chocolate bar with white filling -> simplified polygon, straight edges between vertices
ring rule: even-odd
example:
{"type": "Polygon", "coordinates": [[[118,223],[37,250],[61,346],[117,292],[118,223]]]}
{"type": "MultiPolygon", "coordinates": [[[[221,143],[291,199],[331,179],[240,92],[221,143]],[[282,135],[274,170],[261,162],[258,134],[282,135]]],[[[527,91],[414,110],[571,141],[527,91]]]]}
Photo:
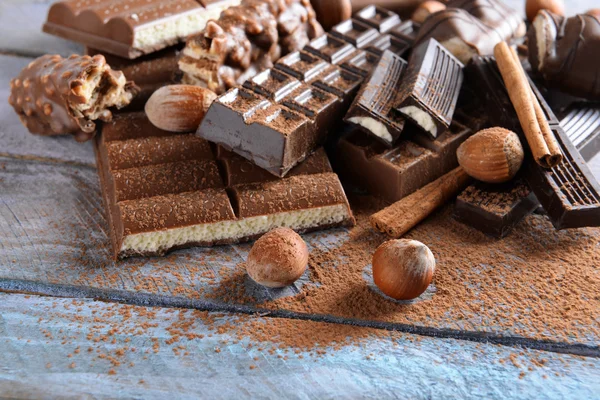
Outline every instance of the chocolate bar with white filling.
{"type": "Polygon", "coordinates": [[[246,160],[221,150],[217,150],[206,141],[192,134],[176,134],[156,129],[142,112],[117,114],[113,121],[104,125],[95,147],[101,185],[115,258],[134,256],[162,255],[171,250],[190,246],[209,246],[251,240],[276,227],[287,227],[302,232],[355,224],[343,189],[336,174],[333,173],[323,150],[319,150],[304,163],[296,167],[286,179],[280,179],[263,173],[251,174],[246,160]]]}
{"type": "Polygon", "coordinates": [[[409,62],[408,68],[405,74],[400,87],[395,109],[434,138],[440,134],[450,125],[464,78],[462,63],[457,59],[438,42],[434,39],[430,39],[413,49],[409,62]]]}

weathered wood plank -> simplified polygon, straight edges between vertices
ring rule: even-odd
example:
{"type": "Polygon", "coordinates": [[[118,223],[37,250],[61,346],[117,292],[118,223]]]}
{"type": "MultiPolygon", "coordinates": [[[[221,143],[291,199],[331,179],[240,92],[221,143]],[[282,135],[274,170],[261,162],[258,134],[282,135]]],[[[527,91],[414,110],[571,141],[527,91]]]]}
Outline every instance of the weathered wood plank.
{"type": "MultiPolygon", "coordinates": [[[[242,262],[250,248],[249,244],[211,248],[198,248],[175,252],[164,258],[132,259],[116,263],[111,260],[104,212],[95,171],[89,168],[79,168],[67,165],[35,163],[22,160],[4,160],[0,169],[0,245],[0,289],[15,290],[62,296],[88,297],[139,304],[148,304],[246,312],[251,313],[257,310],[257,305],[269,299],[297,294],[303,284],[280,291],[270,291],[254,284],[245,276],[231,288],[225,286],[233,280],[239,280],[238,264],[242,262]],[[231,304],[223,297],[229,289],[255,300],[246,304],[231,304]]],[[[599,342],[593,327],[582,327],[582,336],[568,340],[566,345],[561,344],[560,332],[547,332],[548,342],[533,339],[536,333],[526,326],[521,328],[516,317],[509,315],[504,318],[515,318],[513,328],[498,328],[484,315],[470,317],[458,323],[450,317],[399,324],[382,321],[375,316],[367,321],[342,318],[334,309],[326,313],[308,315],[288,312],[284,306],[272,314],[284,317],[307,318],[416,332],[432,336],[459,337],[471,340],[486,341],[600,356],[599,342]],[[516,335],[517,329],[522,329],[524,333],[516,335]]],[[[325,235],[321,233],[305,235],[309,248],[333,249],[349,239],[345,230],[334,230],[325,235]]],[[[540,296],[534,290],[519,296],[540,296]]],[[[548,301],[540,299],[540,304],[548,301]]]]}
{"type": "MultiPolygon", "coordinates": [[[[598,376],[600,360],[452,340],[438,340],[397,333],[386,335],[364,334],[335,350],[327,342],[320,348],[328,353],[320,357],[266,343],[258,343],[247,332],[239,343],[236,329],[219,332],[189,311],[140,308],[133,309],[99,302],[44,298],[33,296],[0,294],[0,392],[4,396],[22,398],[56,397],[128,398],[162,399],[168,396],[179,398],[292,398],[307,399],[338,398],[480,398],[493,399],[516,398],[528,399],[597,398],[600,388],[598,376]],[[169,330],[189,323],[195,338],[174,340],[169,330]],[[126,334],[132,328],[141,326],[137,334],[126,334]]],[[[216,317],[215,325],[233,321],[243,329],[245,323],[230,315],[216,317]]],[[[299,330],[305,324],[298,320],[299,330]]]]}
{"type": "MultiPolygon", "coordinates": [[[[95,165],[92,143],[77,143],[71,136],[51,137],[44,137],[30,134],[20,121],[17,115],[7,101],[9,94],[9,81],[19,73],[32,59],[25,57],[8,56],[0,54],[0,156],[17,157],[79,164],[91,166],[95,165]]],[[[0,37],[5,37],[0,31],[0,37]]]]}

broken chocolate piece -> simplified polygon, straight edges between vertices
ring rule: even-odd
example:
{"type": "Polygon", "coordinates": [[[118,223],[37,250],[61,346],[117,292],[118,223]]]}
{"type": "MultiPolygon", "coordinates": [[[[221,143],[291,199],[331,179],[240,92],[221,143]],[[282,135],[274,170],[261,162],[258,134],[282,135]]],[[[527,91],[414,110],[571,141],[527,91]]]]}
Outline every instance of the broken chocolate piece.
{"type": "Polygon", "coordinates": [[[344,120],[376,138],[389,147],[399,138],[404,128],[405,118],[394,108],[398,103],[399,92],[407,65],[405,61],[397,55],[386,50],[374,71],[358,93],[344,120]]]}
{"type": "Polygon", "coordinates": [[[396,110],[409,119],[423,130],[435,138],[450,125],[464,78],[462,70],[464,65],[434,39],[430,39],[414,48],[409,61],[409,65],[404,77],[395,106],[396,110]]]}
{"type": "Polygon", "coordinates": [[[342,187],[336,175],[332,173],[324,151],[320,149],[304,163],[296,167],[289,178],[279,179],[255,167],[236,155],[220,150],[215,155],[209,143],[191,134],[177,134],[159,130],[151,125],[143,113],[118,114],[111,123],[104,124],[102,134],[96,141],[96,153],[101,185],[106,207],[115,258],[134,256],[162,255],[171,250],[191,246],[206,246],[251,240],[276,227],[287,227],[302,232],[355,224],[342,187]],[[136,148],[141,162],[133,161],[127,154],[126,148],[136,148]],[[168,155],[161,154],[166,142],[178,144],[167,151],[168,155]],[[254,167],[254,171],[245,168],[254,167]]]}
{"type": "Polygon", "coordinates": [[[95,135],[96,125],[94,121],[98,119],[108,121],[112,118],[111,107],[122,108],[128,105],[137,92],[135,85],[127,80],[121,71],[113,71],[101,54],[93,57],[73,55],[66,59],[56,55],[46,55],[36,59],[23,69],[19,75],[10,82],[11,93],[8,101],[15,110],[23,123],[31,133],[43,135],[52,135],[73,134],[78,141],[89,140],[95,135]]]}
{"type": "Polygon", "coordinates": [[[529,58],[532,68],[542,75],[548,85],[558,88],[566,93],[592,100],[600,100],[600,80],[599,76],[600,66],[600,20],[592,16],[583,14],[567,18],[562,17],[543,10],[536,17],[528,32],[529,58]]]}
{"type": "Polygon", "coordinates": [[[476,182],[463,191],[457,198],[454,210],[454,218],[490,236],[497,238],[502,238],[506,236],[528,215],[537,209],[539,204],[533,193],[526,184],[519,180],[515,180],[506,184],[494,185],[476,182]]]}
{"type": "Polygon", "coordinates": [[[589,161],[595,157],[600,151],[600,105],[596,104],[580,103],[574,103],[566,112],[566,114],[560,123],[570,141],[575,145],[585,160],[589,161]]]}

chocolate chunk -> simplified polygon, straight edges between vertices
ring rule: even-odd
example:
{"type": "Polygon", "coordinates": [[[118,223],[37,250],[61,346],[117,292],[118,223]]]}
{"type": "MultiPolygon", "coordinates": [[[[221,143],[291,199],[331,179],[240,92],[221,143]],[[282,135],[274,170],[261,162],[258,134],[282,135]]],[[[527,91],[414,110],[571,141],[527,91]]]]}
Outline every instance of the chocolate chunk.
{"type": "MultiPolygon", "coordinates": [[[[576,228],[590,226],[600,226],[600,186],[583,159],[558,122],[556,117],[533,83],[530,82],[534,93],[545,111],[546,117],[563,153],[563,161],[556,167],[549,169],[542,168],[527,155],[524,171],[524,177],[552,222],[557,229],[576,228]]],[[[519,134],[523,143],[527,143],[495,61],[492,57],[475,57],[469,65],[466,72],[478,92],[480,100],[486,105],[491,125],[502,126],[519,134]]]]}
{"type": "Polygon", "coordinates": [[[106,206],[115,257],[161,255],[172,249],[194,246],[205,246],[238,242],[253,239],[276,227],[285,226],[300,232],[354,224],[354,220],[342,187],[336,175],[332,173],[325,152],[321,149],[291,171],[289,178],[279,179],[239,157],[222,149],[216,151],[205,141],[193,135],[168,133],[152,126],[143,113],[118,114],[111,123],[104,125],[102,134],[96,141],[96,152],[102,191],[106,206]],[[128,155],[128,148],[137,149],[137,161],[128,155]]]}
{"type": "Polygon", "coordinates": [[[514,180],[506,184],[494,185],[478,182],[470,186],[457,197],[453,216],[458,220],[490,236],[497,238],[502,238],[506,236],[528,215],[537,209],[539,204],[533,193],[525,183],[519,180],[514,180]]]}
{"type": "Polygon", "coordinates": [[[101,54],[93,57],[73,55],[67,59],[54,55],[45,55],[31,62],[19,75],[10,82],[11,93],[8,101],[15,110],[23,123],[32,134],[50,135],[73,134],[78,141],[89,140],[95,134],[96,128],[95,120],[100,119],[108,122],[112,117],[111,107],[122,108],[128,105],[138,90],[132,82],[128,82],[121,71],[113,71],[101,54]]]}
{"type": "Polygon", "coordinates": [[[464,77],[462,72],[463,66],[453,55],[434,39],[430,39],[414,48],[409,61],[409,65],[399,91],[400,92],[395,105],[396,110],[409,119],[423,130],[435,138],[450,125],[454,112],[464,77]]]}
{"type": "Polygon", "coordinates": [[[566,114],[560,123],[570,141],[575,145],[585,160],[589,161],[595,157],[600,151],[600,105],[584,103],[577,103],[572,105],[566,112],[566,114]]]}
{"type": "Polygon", "coordinates": [[[198,1],[192,0],[130,0],[125,2],[120,0],[73,1],[68,0],[58,2],[52,5],[49,11],[47,20],[43,28],[44,32],[78,42],[100,51],[131,59],[174,45],[188,36],[203,30],[207,21],[218,16],[223,9],[236,3],[236,0],[212,1],[204,7],[198,1]]]}
{"type": "Polygon", "coordinates": [[[408,63],[392,52],[386,51],[383,55],[374,71],[362,87],[345,117],[345,121],[356,126],[360,129],[369,134],[386,145],[391,146],[400,136],[404,128],[405,118],[394,108],[398,103],[399,89],[408,63]]]}
{"type": "Polygon", "coordinates": [[[547,11],[542,11],[536,17],[528,32],[529,58],[532,68],[540,73],[549,85],[557,88],[569,94],[593,100],[600,100],[600,80],[598,71],[600,70],[600,20],[592,16],[583,14],[567,18],[553,14],[547,11]]]}

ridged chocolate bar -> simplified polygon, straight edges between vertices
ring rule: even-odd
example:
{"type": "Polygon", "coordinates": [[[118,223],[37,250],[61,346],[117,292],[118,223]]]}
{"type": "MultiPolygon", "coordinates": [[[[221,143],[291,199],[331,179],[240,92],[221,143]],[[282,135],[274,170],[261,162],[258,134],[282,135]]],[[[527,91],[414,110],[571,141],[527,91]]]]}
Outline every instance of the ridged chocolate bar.
{"type": "Polygon", "coordinates": [[[414,48],[411,55],[408,68],[399,90],[399,94],[395,109],[434,138],[448,127],[451,123],[463,80],[463,64],[434,39],[430,39],[414,48]]]}
{"type": "Polygon", "coordinates": [[[44,32],[81,43],[92,48],[98,49],[104,53],[109,53],[122,57],[132,59],[164,48],[176,44],[190,35],[203,30],[208,20],[218,17],[222,10],[239,2],[239,0],[224,0],[220,1],[202,0],[64,0],[52,5],[43,28],[44,32]]]}
{"type": "Polygon", "coordinates": [[[398,97],[401,92],[397,89],[401,86],[407,65],[406,61],[396,54],[386,51],[368,80],[363,85],[345,116],[344,121],[353,125],[390,147],[400,136],[405,126],[405,118],[394,108],[398,103],[398,97]]]}
{"type": "Polygon", "coordinates": [[[497,238],[502,238],[506,236],[528,215],[537,209],[539,204],[533,193],[525,183],[520,180],[514,180],[506,184],[498,184],[492,185],[479,182],[473,184],[463,191],[457,198],[454,209],[454,218],[490,236],[497,238]]]}
{"type": "Polygon", "coordinates": [[[142,112],[120,114],[103,126],[102,135],[96,140],[96,154],[101,185],[106,207],[115,258],[134,256],[161,255],[172,249],[194,246],[206,246],[244,241],[255,238],[275,227],[284,226],[303,232],[331,227],[352,225],[354,220],[338,176],[332,172],[326,153],[321,149],[291,171],[288,178],[282,179],[274,177],[238,156],[212,146],[193,134],[176,134],[156,129],[142,112]]]}
{"type": "Polygon", "coordinates": [[[406,50],[396,48],[372,26],[352,19],[333,27],[334,34],[326,34],[310,42],[302,51],[294,52],[280,59],[272,68],[264,70],[245,82],[242,88],[234,88],[219,97],[212,105],[197,132],[198,136],[222,146],[238,154],[278,177],[283,177],[292,168],[308,156],[325,141],[329,132],[337,126],[353,100],[365,76],[370,75],[382,52],[390,49],[404,52],[406,50]],[[364,50],[357,49],[352,43],[365,48],[364,50]]]}
{"type": "Polygon", "coordinates": [[[563,128],[567,136],[573,144],[580,152],[583,158],[588,161],[595,157],[600,151],[600,105],[596,104],[582,103],[577,103],[570,106],[560,124],[563,128]]]}
{"type": "MultiPolygon", "coordinates": [[[[558,120],[533,83],[530,82],[534,93],[542,105],[547,119],[563,153],[563,162],[551,169],[545,169],[530,159],[526,160],[525,171],[525,178],[554,225],[558,229],[600,226],[600,186],[580,154],[558,122],[558,120]]],[[[523,143],[527,143],[515,112],[493,57],[474,57],[466,72],[474,90],[478,90],[480,101],[486,104],[491,124],[512,130],[521,136],[523,143]]]]}

